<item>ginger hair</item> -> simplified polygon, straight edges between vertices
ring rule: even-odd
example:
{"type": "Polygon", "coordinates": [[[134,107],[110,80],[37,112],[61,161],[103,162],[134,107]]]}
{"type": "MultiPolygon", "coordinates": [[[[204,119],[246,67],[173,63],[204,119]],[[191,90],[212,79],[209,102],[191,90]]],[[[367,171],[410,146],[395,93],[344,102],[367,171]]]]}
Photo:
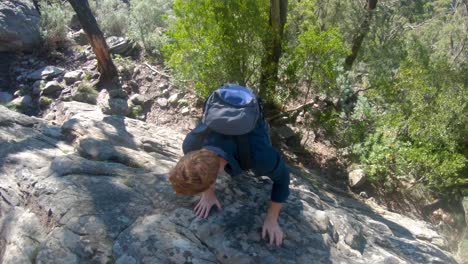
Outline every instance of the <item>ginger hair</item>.
{"type": "Polygon", "coordinates": [[[188,195],[194,195],[202,192],[208,189],[215,181],[218,173],[220,160],[216,154],[206,149],[199,150],[190,152],[181,158],[174,168],[169,172],[169,179],[175,192],[179,194],[188,195]]]}

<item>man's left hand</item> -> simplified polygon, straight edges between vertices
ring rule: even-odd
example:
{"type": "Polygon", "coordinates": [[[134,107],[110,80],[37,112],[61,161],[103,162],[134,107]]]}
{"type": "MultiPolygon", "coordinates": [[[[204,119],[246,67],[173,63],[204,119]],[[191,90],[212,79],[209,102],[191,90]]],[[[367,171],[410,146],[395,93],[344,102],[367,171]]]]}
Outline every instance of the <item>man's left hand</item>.
{"type": "Polygon", "coordinates": [[[279,203],[272,202],[272,203],[267,213],[262,229],[262,238],[265,239],[268,234],[270,246],[274,244],[279,247],[282,243],[284,235],[282,230],[278,223],[278,216],[281,209],[282,205],[283,204],[279,203]]]}

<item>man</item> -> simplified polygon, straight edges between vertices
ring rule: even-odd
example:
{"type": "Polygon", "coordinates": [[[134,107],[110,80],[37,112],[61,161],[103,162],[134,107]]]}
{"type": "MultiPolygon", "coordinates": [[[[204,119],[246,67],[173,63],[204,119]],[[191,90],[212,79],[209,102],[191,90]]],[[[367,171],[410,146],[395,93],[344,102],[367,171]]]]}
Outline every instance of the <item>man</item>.
{"type": "Polygon", "coordinates": [[[218,173],[224,170],[233,177],[242,173],[242,170],[251,169],[257,175],[269,176],[273,181],[273,186],[271,194],[271,203],[264,221],[262,232],[263,240],[268,236],[270,244],[282,245],[283,233],[278,223],[278,219],[280,211],[289,194],[289,172],[281,156],[272,146],[270,141],[268,127],[264,118],[256,97],[250,89],[236,85],[224,85],[209,97],[205,106],[205,115],[201,123],[187,135],[183,143],[184,155],[169,174],[169,179],[176,193],[188,195],[202,194],[200,200],[193,210],[198,217],[207,218],[213,205],[221,210],[221,205],[214,191],[218,173]],[[251,118],[256,111],[254,107],[260,109],[258,118],[251,118]],[[235,131],[239,131],[243,135],[237,136],[235,131]],[[217,122],[224,117],[225,123],[217,122]],[[244,135],[242,131],[250,131],[244,135]]]}

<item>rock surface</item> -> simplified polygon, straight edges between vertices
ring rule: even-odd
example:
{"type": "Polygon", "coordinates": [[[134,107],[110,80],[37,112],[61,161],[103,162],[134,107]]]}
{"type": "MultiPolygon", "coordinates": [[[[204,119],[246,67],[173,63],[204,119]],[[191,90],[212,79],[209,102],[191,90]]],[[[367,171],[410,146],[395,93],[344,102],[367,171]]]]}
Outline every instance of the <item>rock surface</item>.
{"type": "Polygon", "coordinates": [[[223,173],[217,180],[216,191],[224,207],[223,211],[213,211],[208,219],[197,219],[192,210],[198,198],[183,197],[173,193],[166,175],[181,155],[180,148],[183,135],[169,129],[122,117],[104,115],[96,106],[74,102],[56,104],[54,126],[43,120],[18,114],[0,105],[0,169],[2,177],[0,185],[0,263],[276,263],[456,263],[452,255],[445,251],[446,242],[426,223],[387,211],[373,204],[356,200],[347,192],[328,186],[317,176],[298,168],[292,168],[291,197],[281,213],[280,222],[286,236],[282,248],[271,247],[261,239],[261,228],[269,200],[271,183],[268,179],[246,175],[231,177],[223,173]]]}
{"type": "Polygon", "coordinates": [[[64,77],[65,83],[69,85],[74,83],[82,79],[82,77],[84,74],[84,72],[80,70],[75,70],[77,71],[72,71],[65,73],[64,77]]]}
{"type": "Polygon", "coordinates": [[[43,96],[44,95],[52,95],[64,89],[66,87],[60,83],[56,81],[49,81],[51,82],[47,82],[41,92],[43,96]]]}
{"type": "Polygon", "coordinates": [[[48,66],[41,68],[30,73],[27,77],[28,79],[33,80],[43,80],[52,78],[61,74],[64,72],[64,69],[54,66],[48,66]]]}
{"type": "Polygon", "coordinates": [[[106,38],[106,41],[109,47],[109,51],[113,54],[118,54],[123,56],[127,56],[133,54],[135,51],[134,43],[129,39],[124,37],[120,37],[113,36],[106,38]]]}
{"type": "Polygon", "coordinates": [[[0,52],[7,51],[31,51],[35,48],[40,46],[41,40],[39,28],[40,26],[40,16],[34,7],[32,0],[9,0],[7,1],[0,1],[0,52]]]}
{"type": "Polygon", "coordinates": [[[11,93],[4,92],[0,92],[0,104],[5,104],[9,102],[13,99],[13,95],[9,94],[11,93]]]}
{"type": "Polygon", "coordinates": [[[352,171],[351,171],[348,176],[349,182],[350,187],[355,188],[362,186],[366,181],[367,178],[365,173],[363,169],[357,169],[352,171]]]}

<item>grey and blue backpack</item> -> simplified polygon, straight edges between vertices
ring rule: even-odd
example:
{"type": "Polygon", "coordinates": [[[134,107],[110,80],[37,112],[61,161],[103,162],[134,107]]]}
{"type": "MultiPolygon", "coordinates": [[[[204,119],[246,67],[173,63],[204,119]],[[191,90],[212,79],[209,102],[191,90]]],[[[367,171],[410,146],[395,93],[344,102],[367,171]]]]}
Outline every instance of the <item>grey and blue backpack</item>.
{"type": "Polygon", "coordinates": [[[239,162],[242,169],[247,170],[251,168],[249,144],[247,134],[252,131],[255,127],[259,118],[263,118],[262,107],[260,100],[251,89],[241,86],[233,84],[226,84],[221,87],[210,94],[205,102],[203,110],[203,116],[200,125],[192,131],[198,135],[195,143],[191,148],[198,149],[202,148],[204,140],[209,133],[214,132],[226,135],[231,136],[237,141],[238,153],[240,158],[239,162]]]}

